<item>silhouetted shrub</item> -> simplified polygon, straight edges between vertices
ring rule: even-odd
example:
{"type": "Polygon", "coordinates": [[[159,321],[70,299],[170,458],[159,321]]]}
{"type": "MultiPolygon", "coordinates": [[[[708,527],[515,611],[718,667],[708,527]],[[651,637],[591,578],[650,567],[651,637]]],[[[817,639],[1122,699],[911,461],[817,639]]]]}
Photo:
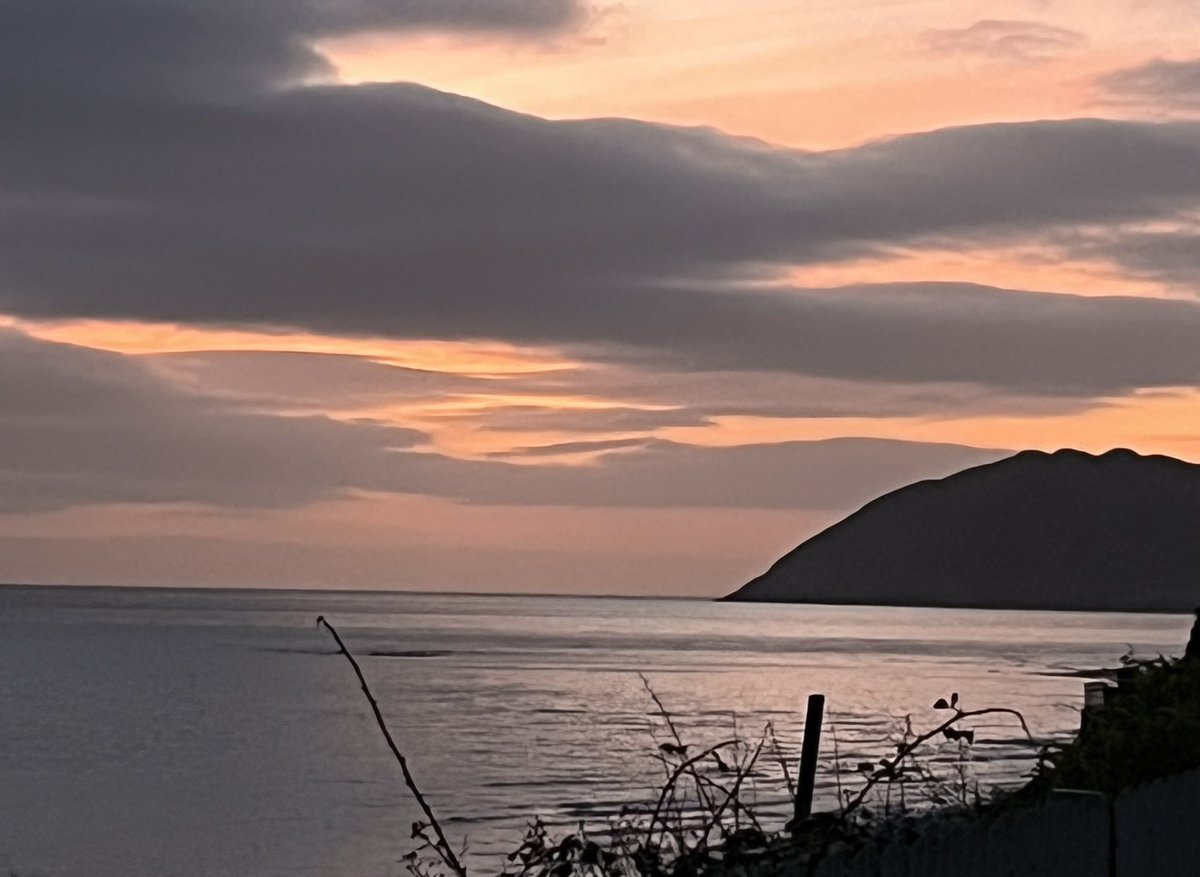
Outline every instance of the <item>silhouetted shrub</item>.
{"type": "Polygon", "coordinates": [[[1115,794],[1122,789],[1200,766],[1200,658],[1136,661],[1126,657],[1118,674],[1119,687],[1110,690],[1103,708],[1089,711],[1077,740],[1050,753],[1042,776],[1034,782],[1041,787],[1085,789],[1115,794]]]}

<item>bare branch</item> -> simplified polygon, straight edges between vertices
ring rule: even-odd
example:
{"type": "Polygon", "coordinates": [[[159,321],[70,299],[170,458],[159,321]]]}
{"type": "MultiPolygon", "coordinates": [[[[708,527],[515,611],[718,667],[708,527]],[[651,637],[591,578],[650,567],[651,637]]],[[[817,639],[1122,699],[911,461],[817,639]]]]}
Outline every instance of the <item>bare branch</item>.
{"type": "MultiPolygon", "coordinates": [[[[789,799],[795,799],[795,787],[788,766],[787,760],[783,753],[778,740],[773,722],[768,722],[767,728],[777,761],[781,769],[785,782],[788,793],[789,799]]],[[[836,746],[836,734],[835,736],[835,748],[836,746]]]]}
{"type": "Polygon", "coordinates": [[[726,748],[737,746],[740,741],[733,739],[710,746],[697,755],[685,760],[678,766],[674,770],[662,789],[646,833],[648,842],[652,837],[656,826],[660,820],[661,813],[668,797],[680,777],[687,773],[694,773],[694,766],[714,753],[726,748]]]}
{"type": "Polygon", "coordinates": [[[1031,733],[1024,717],[1019,711],[1009,708],[994,707],[967,711],[956,709],[953,716],[931,730],[916,736],[912,740],[901,745],[893,758],[884,760],[880,764],[880,769],[873,773],[859,792],[842,810],[841,816],[844,820],[863,803],[870,791],[883,780],[890,779],[896,775],[896,770],[906,758],[922,745],[952,727],[962,719],[1000,713],[1012,715],[1016,717],[1030,742],[1036,745],[1037,741],[1031,733]]]}
{"type": "Polygon", "coordinates": [[[753,769],[766,742],[765,731],[764,736],[759,741],[750,758],[743,765],[739,765],[734,783],[726,793],[724,801],[711,813],[710,818],[703,830],[701,837],[705,839],[718,823],[726,808],[732,802],[740,805],[739,793],[741,785],[745,778],[753,769]]]}
{"type": "MultiPolygon", "coordinates": [[[[677,745],[681,751],[686,751],[687,747],[683,742],[670,713],[652,687],[647,677],[639,671],[638,676],[642,683],[644,688],[653,701],[677,745]]],[[[688,772],[695,781],[698,796],[705,809],[711,811],[713,807],[712,799],[704,792],[703,781],[693,766],[688,772]]]]}
{"type": "Polygon", "coordinates": [[[356,659],[345,645],[338,632],[323,616],[317,616],[316,625],[325,627],[333,637],[341,653],[351,665],[359,681],[363,692],[373,712],[377,724],[388,746],[401,768],[406,786],[414,797],[436,835],[436,842],[431,845],[447,867],[451,869],[457,877],[467,877],[467,872],[452,848],[437,818],[411,773],[407,760],[393,739],[379,706],[356,659]]]}

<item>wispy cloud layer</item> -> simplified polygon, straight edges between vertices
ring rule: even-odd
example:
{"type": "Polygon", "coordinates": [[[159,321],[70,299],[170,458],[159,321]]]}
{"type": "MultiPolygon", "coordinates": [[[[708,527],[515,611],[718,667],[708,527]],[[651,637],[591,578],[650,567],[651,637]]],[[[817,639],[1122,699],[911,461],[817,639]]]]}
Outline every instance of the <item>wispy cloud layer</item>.
{"type": "MultiPolygon", "coordinates": [[[[424,494],[483,504],[602,506],[704,506],[817,509],[849,507],[904,481],[996,457],[998,452],[955,446],[873,440],[850,440],[704,448],[663,441],[622,442],[624,449],[589,466],[526,466],[503,462],[454,459],[422,448],[421,433],[372,422],[267,414],[238,403],[180,390],[143,363],[126,356],[30,339],[14,331],[0,331],[0,402],[6,439],[0,447],[0,511],[25,512],[96,503],[197,503],[236,508],[286,507],[361,491],[424,494]],[[855,458],[868,459],[847,478],[844,464],[855,458]]],[[[615,450],[611,443],[587,450],[615,450]]]]}
{"type": "Polygon", "coordinates": [[[1087,41],[1083,34],[1074,30],[1036,21],[985,19],[963,28],[951,29],[930,29],[923,34],[923,43],[930,51],[943,54],[976,55],[994,59],[1028,61],[1050,58],[1082,47],[1087,41]]]}

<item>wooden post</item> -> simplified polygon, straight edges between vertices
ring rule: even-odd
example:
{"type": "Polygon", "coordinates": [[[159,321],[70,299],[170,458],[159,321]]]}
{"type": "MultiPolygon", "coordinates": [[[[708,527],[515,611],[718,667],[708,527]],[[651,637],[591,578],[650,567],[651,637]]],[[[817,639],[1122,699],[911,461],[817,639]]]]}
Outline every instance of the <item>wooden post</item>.
{"type": "Polygon", "coordinates": [[[1097,713],[1104,709],[1109,698],[1116,688],[1105,681],[1090,681],[1084,683],[1084,706],[1081,711],[1079,732],[1081,736],[1087,731],[1090,720],[1097,713]]]}
{"type": "Polygon", "coordinates": [[[808,699],[795,801],[794,822],[799,823],[811,814],[817,764],[819,754],[825,699],[824,694],[811,694],[808,699]]]}

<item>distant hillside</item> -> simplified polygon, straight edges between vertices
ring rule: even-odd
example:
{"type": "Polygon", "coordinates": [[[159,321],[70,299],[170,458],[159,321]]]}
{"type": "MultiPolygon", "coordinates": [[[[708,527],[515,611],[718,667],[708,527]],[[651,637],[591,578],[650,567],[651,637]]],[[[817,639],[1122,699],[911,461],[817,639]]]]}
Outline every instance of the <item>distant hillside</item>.
{"type": "Polygon", "coordinates": [[[1200,465],[1119,449],[1097,456],[1069,449],[1050,453],[1027,451],[938,480],[915,483],[885,495],[795,548],[763,574],[724,599],[750,601],[978,607],[1189,611],[1200,604],[1200,465]]]}

